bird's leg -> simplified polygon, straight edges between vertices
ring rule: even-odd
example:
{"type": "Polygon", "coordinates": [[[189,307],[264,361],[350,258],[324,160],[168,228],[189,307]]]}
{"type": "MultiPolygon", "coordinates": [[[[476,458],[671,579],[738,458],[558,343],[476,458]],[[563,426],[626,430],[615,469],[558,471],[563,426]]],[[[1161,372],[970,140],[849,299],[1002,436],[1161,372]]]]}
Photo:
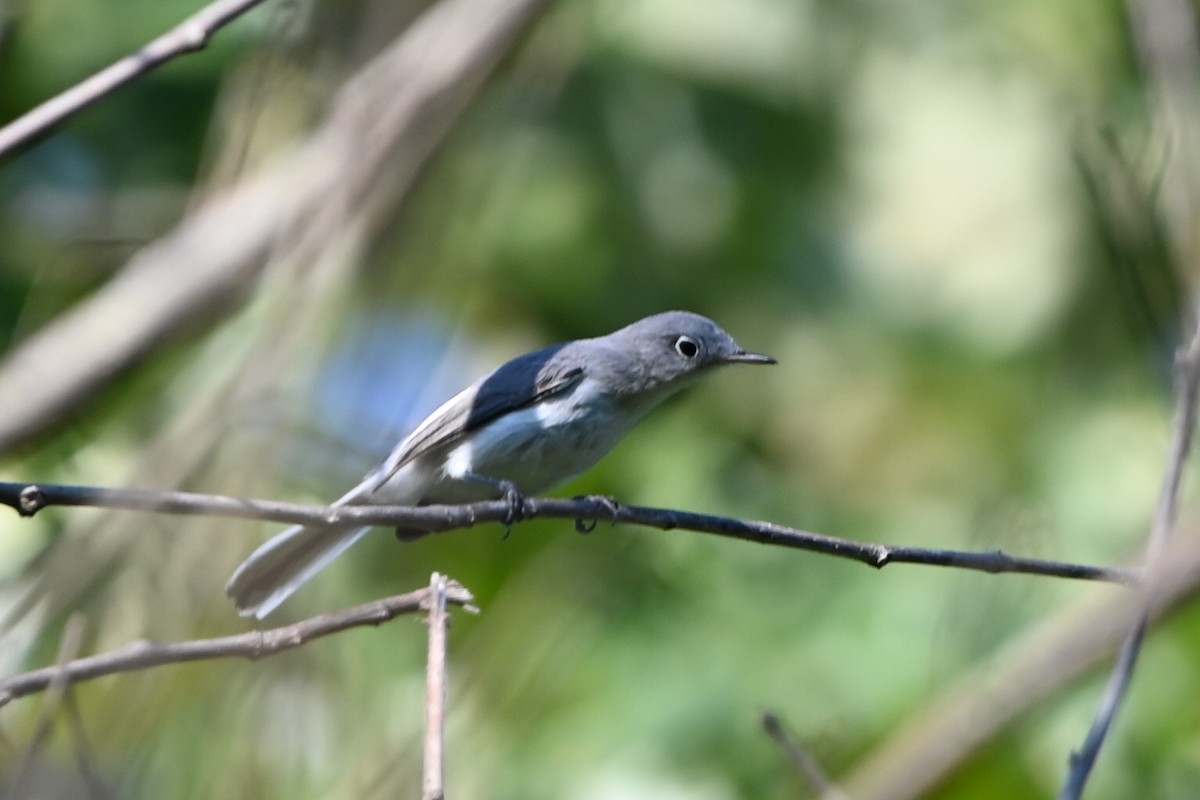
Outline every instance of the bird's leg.
{"type": "Polygon", "coordinates": [[[501,498],[509,505],[506,514],[502,521],[506,528],[505,538],[511,533],[512,526],[523,519],[524,514],[523,510],[525,501],[524,495],[514,482],[503,480],[499,480],[472,473],[466,473],[462,479],[486,485],[491,487],[501,494],[501,498]]]}
{"type": "MultiPolygon", "coordinates": [[[[590,501],[600,503],[612,517],[611,523],[615,524],[618,520],[619,504],[614,497],[605,495],[583,495],[572,498],[577,501],[590,501]]],[[[575,521],[575,528],[578,533],[585,534],[591,533],[598,523],[598,519],[586,520],[578,517],[575,521]]]]}

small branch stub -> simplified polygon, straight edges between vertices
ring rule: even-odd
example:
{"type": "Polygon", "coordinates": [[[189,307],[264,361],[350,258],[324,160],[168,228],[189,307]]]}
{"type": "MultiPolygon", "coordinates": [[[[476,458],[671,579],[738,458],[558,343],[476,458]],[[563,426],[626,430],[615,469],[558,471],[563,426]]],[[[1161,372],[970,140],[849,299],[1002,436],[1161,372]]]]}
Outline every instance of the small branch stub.
{"type": "Polygon", "coordinates": [[[22,489],[19,496],[18,512],[20,516],[27,517],[31,517],[45,507],[47,501],[45,493],[36,485],[29,485],[22,489]]]}

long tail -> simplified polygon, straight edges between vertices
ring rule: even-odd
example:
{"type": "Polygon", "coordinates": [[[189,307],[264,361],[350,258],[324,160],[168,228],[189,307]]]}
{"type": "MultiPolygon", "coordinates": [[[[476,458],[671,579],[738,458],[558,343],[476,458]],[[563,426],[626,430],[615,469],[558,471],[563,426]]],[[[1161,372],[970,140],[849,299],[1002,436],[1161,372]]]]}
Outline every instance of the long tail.
{"type": "Polygon", "coordinates": [[[263,544],[241,564],[226,584],[225,591],[234,601],[241,615],[263,618],[285,601],[288,597],[367,533],[371,528],[345,529],[331,529],[316,527],[295,526],[284,531],[263,544]]]}

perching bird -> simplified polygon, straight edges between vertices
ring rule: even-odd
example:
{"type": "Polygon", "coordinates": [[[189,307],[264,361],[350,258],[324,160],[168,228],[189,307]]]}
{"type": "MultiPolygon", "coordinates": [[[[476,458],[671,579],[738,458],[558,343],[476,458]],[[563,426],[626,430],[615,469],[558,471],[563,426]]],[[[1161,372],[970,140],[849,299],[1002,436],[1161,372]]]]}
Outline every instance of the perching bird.
{"type": "MultiPolygon", "coordinates": [[[[535,493],[557,486],[589,469],[655,407],[717,366],[734,363],[774,364],[773,357],[748,352],[713,321],[691,312],[673,311],[647,317],[605,336],[560,344],[513,359],[471,385],[437,409],[395,448],[383,464],[333,504],[421,505],[466,503],[504,496],[515,502],[520,492],[535,493]]],[[[263,544],[235,572],[225,587],[243,616],[264,617],[370,530],[295,525],[263,544]]],[[[397,531],[398,535],[420,536],[421,531],[397,531]]]]}

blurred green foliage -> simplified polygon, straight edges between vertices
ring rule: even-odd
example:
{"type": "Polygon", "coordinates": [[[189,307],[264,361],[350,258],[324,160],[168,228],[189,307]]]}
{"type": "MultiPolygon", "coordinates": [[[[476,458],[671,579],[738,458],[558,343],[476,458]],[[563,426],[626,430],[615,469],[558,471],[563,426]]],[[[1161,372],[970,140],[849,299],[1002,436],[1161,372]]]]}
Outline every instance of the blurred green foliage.
{"type": "MultiPolygon", "coordinates": [[[[316,317],[285,312],[297,300],[288,282],[264,281],[256,297],[154,353],[57,429],[4,460],[5,479],[172,487],[323,502],[337,496],[431,408],[494,363],[549,342],[604,333],[650,312],[685,307],[714,317],[746,346],[778,357],[777,369],[722,374],[657,413],[597,468],[562,493],[604,492],[630,502],[761,519],[862,539],[1116,564],[1136,556],[1156,499],[1169,423],[1167,380],[1171,294],[1150,305],[1151,327],[1128,288],[1131,268],[1079,170],[1100,169],[1088,142],[1105,130],[1136,164],[1148,145],[1146,105],[1122,3],[1097,0],[891,3],[808,0],[582,0],[555,8],[491,84],[382,237],[343,273],[316,317]],[[266,320],[307,338],[281,360],[261,340],[266,320]]],[[[448,755],[450,796],[501,800],[808,796],[805,783],[757,726],[760,712],[772,708],[835,779],[1004,643],[1095,588],[1053,581],[896,566],[877,574],[852,563],[687,533],[600,527],[581,538],[567,524],[541,522],[435,536],[401,548],[384,532],[355,549],[282,609],[280,622],[423,585],[435,569],[473,589],[484,613],[454,615],[448,755]]],[[[0,344],[12,347],[108,279],[143,244],[171,228],[231,162],[250,175],[262,155],[302,136],[341,78],[383,40],[384,3],[268,4],[192,54],[117,94],[0,166],[0,344]]],[[[422,745],[424,626],[403,619],[381,629],[355,631],[258,663],[209,662],[105,679],[74,691],[97,769],[116,797],[415,797],[422,745]]],[[[83,615],[86,653],[144,638],[182,640],[245,630],[220,591],[226,576],[272,526],[62,510],[25,521],[0,516],[0,610],[9,613],[40,577],[40,602],[0,639],[4,673],[53,662],[68,614],[83,615]]],[[[1191,798],[1199,771],[1196,664],[1200,619],[1189,611],[1152,636],[1127,712],[1103,757],[1089,798],[1191,798]]],[[[195,10],[179,0],[41,0],[12,4],[0,51],[0,119],[8,119],[152,38],[195,10]]],[[[1033,710],[931,795],[940,799],[1051,795],[1097,703],[1098,677],[1033,710]]],[[[19,797],[87,797],[65,721],[59,723],[19,797]]],[[[28,698],[0,710],[0,782],[13,782],[46,701],[28,698]]]]}

